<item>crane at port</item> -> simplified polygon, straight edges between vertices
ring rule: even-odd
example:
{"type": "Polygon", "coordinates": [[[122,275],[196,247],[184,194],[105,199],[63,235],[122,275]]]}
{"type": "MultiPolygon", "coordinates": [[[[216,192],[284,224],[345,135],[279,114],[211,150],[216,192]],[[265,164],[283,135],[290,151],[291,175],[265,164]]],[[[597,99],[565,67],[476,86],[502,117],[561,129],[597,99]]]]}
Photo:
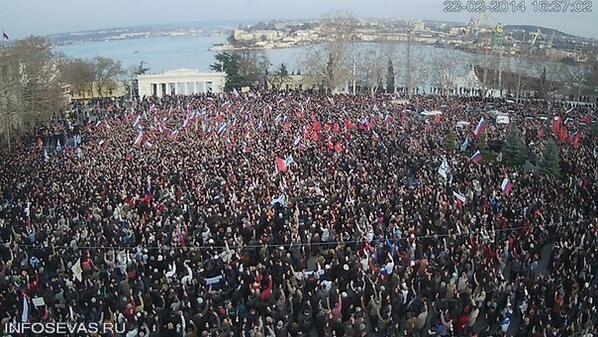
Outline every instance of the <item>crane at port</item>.
{"type": "Polygon", "coordinates": [[[528,41],[530,44],[529,54],[533,52],[533,49],[538,38],[542,38],[543,36],[542,31],[541,33],[540,29],[537,29],[537,31],[531,34],[531,39],[528,41]]]}

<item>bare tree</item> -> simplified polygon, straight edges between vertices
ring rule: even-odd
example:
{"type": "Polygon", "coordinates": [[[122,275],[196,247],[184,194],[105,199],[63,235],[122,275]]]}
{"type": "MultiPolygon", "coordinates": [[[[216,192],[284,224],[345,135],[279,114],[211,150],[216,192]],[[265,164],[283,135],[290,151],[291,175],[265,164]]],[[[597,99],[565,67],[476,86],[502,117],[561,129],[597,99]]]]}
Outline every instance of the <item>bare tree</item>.
{"type": "Polygon", "coordinates": [[[266,82],[267,71],[271,65],[269,58],[263,50],[248,49],[246,50],[235,51],[239,58],[239,72],[245,76],[247,80],[254,86],[258,85],[266,82]]]}
{"type": "Polygon", "coordinates": [[[589,95],[598,95],[598,47],[592,46],[588,46],[587,50],[585,50],[586,58],[586,62],[578,66],[579,70],[575,72],[578,73],[580,78],[577,95],[579,96],[582,92],[581,88],[587,89],[583,91],[589,95]]]}
{"type": "Polygon", "coordinates": [[[45,39],[38,37],[30,37],[2,50],[0,54],[0,111],[2,118],[0,131],[4,136],[5,141],[9,147],[11,139],[31,130],[38,123],[49,119],[55,111],[65,103],[59,79],[58,61],[49,44],[45,39]]]}
{"type": "Polygon", "coordinates": [[[519,59],[511,59],[508,65],[508,70],[510,75],[516,74],[516,76],[511,76],[513,79],[506,84],[507,89],[514,91],[516,94],[516,99],[519,100],[525,90],[528,90],[530,85],[528,76],[523,76],[523,69],[524,67],[519,59]]]}
{"type": "Polygon", "coordinates": [[[281,90],[286,82],[287,82],[289,78],[289,74],[286,66],[283,62],[275,71],[273,75],[269,76],[268,80],[273,90],[281,90]]]}
{"type": "Polygon", "coordinates": [[[398,73],[399,79],[407,89],[408,95],[410,96],[417,92],[418,88],[429,82],[430,75],[430,67],[427,61],[428,56],[424,50],[417,45],[411,46],[408,45],[404,57],[405,66],[400,68],[398,73]]]}
{"type": "Polygon", "coordinates": [[[305,73],[309,74],[322,83],[325,83],[329,90],[334,91],[348,83],[351,77],[352,71],[353,56],[350,51],[350,44],[355,41],[354,30],[356,23],[356,19],[349,14],[345,13],[336,13],[333,15],[328,15],[322,19],[321,32],[326,42],[320,45],[313,45],[307,52],[301,63],[305,73]]]}
{"type": "Polygon", "coordinates": [[[147,65],[145,61],[140,61],[140,63],[136,65],[130,66],[126,71],[125,78],[123,79],[124,85],[129,94],[130,97],[137,96],[138,94],[138,76],[148,73],[150,69],[147,65]]]}
{"type": "Polygon", "coordinates": [[[141,62],[137,65],[133,66],[130,68],[129,67],[129,72],[132,76],[130,77],[137,77],[135,76],[146,74],[150,69],[145,62],[146,61],[139,61],[141,62]]]}
{"type": "MultiPolygon", "coordinates": [[[[61,60],[59,68],[62,82],[70,85],[72,93],[76,93],[80,96],[83,96],[92,86],[94,79],[94,64],[88,60],[75,58],[77,59],[67,59],[61,60]]],[[[89,92],[91,96],[93,93],[89,92]]]]}
{"type": "MultiPolygon", "coordinates": [[[[561,62],[556,62],[552,63],[543,63],[540,74],[540,89],[543,97],[548,100],[550,99],[561,98],[569,92],[568,88],[574,86],[574,82],[577,76],[577,73],[573,67],[561,62]]],[[[582,82],[583,78],[581,78],[582,82]]]]}
{"type": "Polygon", "coordinates": [[[431,72],[432,84],[437,87],[441,88],[441,92],[448,95],[450,89],[454,88],[456,86],[457,76],[457,70],[455,66],[457,60],[457,56],[455,52],[447,49],[440,53],[436,54],[432,59],[432,65],[431,72]]]}
{"type": "MultiPolygon", "coordinates": [[[[93,59],[94,67],[94,81],[92,85],[95,84],[98,91],[99,96],[103,96],[105,91],[115,88],[116,82],[120,76],[124,74],[124,72],[120,61],[115,61],[112,59],[98,56],[93,59]]],[[[93,91],[93,88],[90,89],[93,91]]]]}
{"type": "Polygon", "coordinates": [[[379,91],[384,89],[384,82],[387,78],[388,62],[391,58],[394,50],[390,44],[378,44],[375,49],[366,49],[357,53],[357,65],[356,70],[357,76],[360,86],[369,89],[369,93],[372,95],[379,91]]]}

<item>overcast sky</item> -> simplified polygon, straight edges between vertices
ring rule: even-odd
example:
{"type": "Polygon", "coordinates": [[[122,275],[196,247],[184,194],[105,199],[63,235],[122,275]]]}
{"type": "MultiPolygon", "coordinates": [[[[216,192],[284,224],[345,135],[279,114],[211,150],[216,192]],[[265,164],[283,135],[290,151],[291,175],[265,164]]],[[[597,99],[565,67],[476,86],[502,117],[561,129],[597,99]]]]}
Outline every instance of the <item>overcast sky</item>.
{"type": "MultiPolygon", "coordinates": [[[[16,39],[30,35],[43,35],[66,32],[157,23],[170,23],[204,21],[303,18],[318,18],[324,14],[339,11],[347,11],[358,17],[383,17],[405,19],[424,19],[468,22],[473,13],[444,13],[444,0],[258,0],[219,0],[213,1],[197,0],[67,0],[0,0],[0,27],[16,39]]],[[[529,24],[553,28],[569,33],[598,39],[598,0],[591,0],[593,13],[534,13],[531,0],[514,0],[526,2],[527,8],[525,14],[514,14],[492,15],[492,20],[506,24],[529,24]]],[[[468,0],[460,0],[465,4],[468,0]]]]}

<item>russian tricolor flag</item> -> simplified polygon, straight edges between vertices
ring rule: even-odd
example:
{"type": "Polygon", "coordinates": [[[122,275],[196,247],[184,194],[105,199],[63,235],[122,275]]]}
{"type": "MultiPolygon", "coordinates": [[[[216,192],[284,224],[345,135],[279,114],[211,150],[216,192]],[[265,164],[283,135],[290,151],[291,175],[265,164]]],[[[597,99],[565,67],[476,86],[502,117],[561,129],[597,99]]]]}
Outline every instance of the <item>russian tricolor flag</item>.
{"type": "Polygon", "coordinates": [[[141,121],[141,117],[139,114],[133,124],[133,128],[136,129],[140,128],[141,124],[140,126],[141,121]]]}
{"type": "Polygon", "coordinates": [[[143,132],[140,130],[138,133],[137,137],[135,138],[134,145],[140,145],[142,143],[143,139],[143,132]]]}
{"type": "Polygon", "coordinates": [[[178,130],[173,130],[173,132],[172,130],[168,136],[168,138],[172,140],[172,139],[176,139],[180,131],[178,130]]]}
{"type": "Polygon", "coordinates": [[[464,195],[457,192],[453,191],[453,195],[455,199],[455,204],[457,208],[461,208],[465,203],[467,200],[467,199],[464,195]]]}
{"type": "Polygon", "coordinates": [[[190,124],[190,123],[192,120],[188,115],[184,121],[182,125],[183,130],[184,129],[187,128],[190,124]]]}
{"type": "Polygon", "coordinates": [[[476,128],[474,132],[475,137],[478,138],[484,133],[486,126],[486,124],[484,118],[482,117],[478,123],[476,128]]]}
{"type": "Polygon", "coordinates": [[[477,150],[470,159],[473,162],[477,164],[479,164],[483,159],[481,152],[478,150],[477,150]]]}
{"type": "Polygon", "coordinates": [[[501,189],[506,196],[509,196],[512,190],[513,186],[509,178],[504,178],[501,184],[501,189]]]}

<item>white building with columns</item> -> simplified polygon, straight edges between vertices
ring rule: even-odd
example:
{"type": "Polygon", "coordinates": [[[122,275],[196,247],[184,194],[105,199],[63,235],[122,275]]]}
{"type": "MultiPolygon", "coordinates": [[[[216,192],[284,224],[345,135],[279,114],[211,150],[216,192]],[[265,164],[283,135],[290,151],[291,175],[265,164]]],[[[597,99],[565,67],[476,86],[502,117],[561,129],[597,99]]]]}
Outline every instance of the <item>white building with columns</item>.
{"type": "Polygon", "coordinates": [[[223,92],[226,81],[226,73],[222,72],[217,72],[203,73],[196,70],[188,69],[177,69],[158,74],[150,74],[138,75],[138,88],[140,97],[155,95],[159,97],[166,95],[189,95],[205,93],[216,93],[223,92]]]}

